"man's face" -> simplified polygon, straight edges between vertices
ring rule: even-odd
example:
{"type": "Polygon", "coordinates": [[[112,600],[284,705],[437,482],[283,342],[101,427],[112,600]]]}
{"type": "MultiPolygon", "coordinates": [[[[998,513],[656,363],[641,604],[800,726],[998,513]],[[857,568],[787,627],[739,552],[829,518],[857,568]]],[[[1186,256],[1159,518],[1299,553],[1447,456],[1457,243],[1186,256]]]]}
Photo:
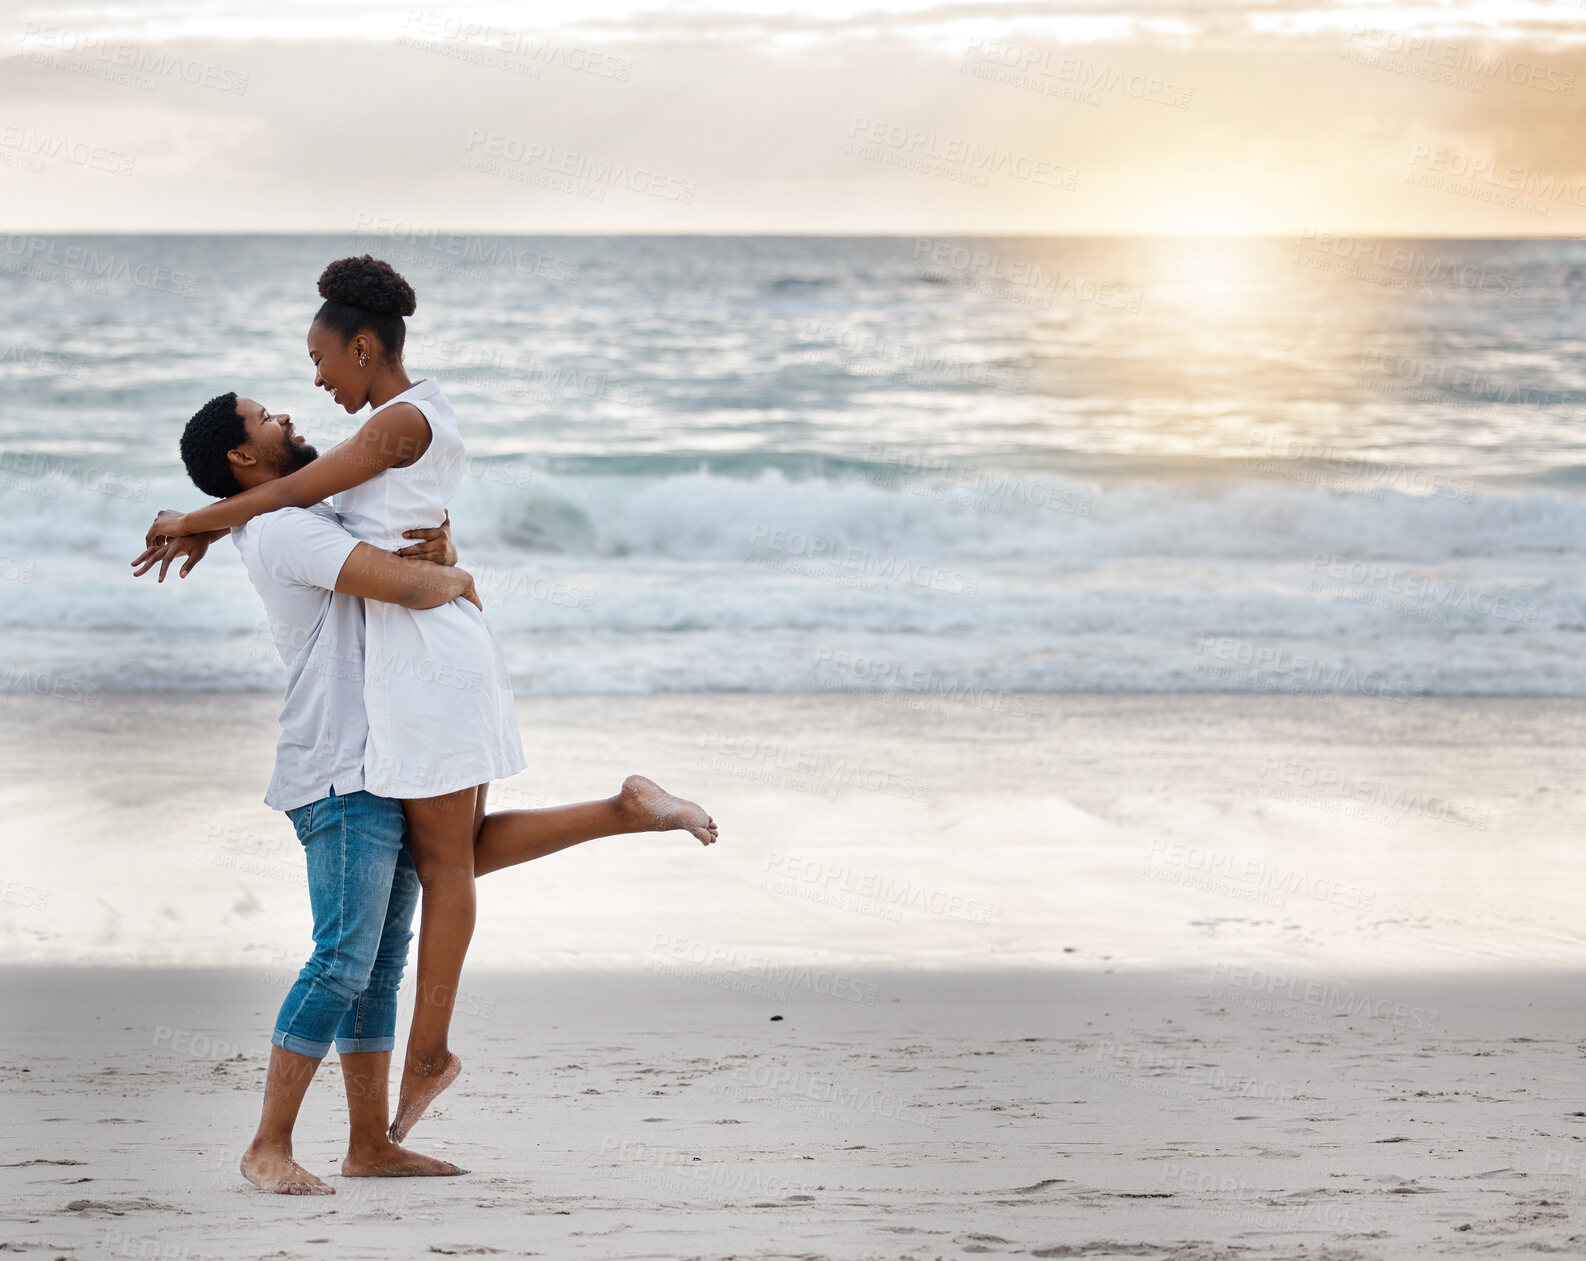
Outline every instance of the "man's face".
{"type": "Polygon", "coordinates": [[[252,399],[238,398],[237,413],[243,419],[248,441],[236,450],[250,452],[256,462],[254,466],[259,475],[254,478],[254,482],[274,480],[305,466],[317,458],[318,454],[294,428],[289,415],[272,413],[252,399]]]}

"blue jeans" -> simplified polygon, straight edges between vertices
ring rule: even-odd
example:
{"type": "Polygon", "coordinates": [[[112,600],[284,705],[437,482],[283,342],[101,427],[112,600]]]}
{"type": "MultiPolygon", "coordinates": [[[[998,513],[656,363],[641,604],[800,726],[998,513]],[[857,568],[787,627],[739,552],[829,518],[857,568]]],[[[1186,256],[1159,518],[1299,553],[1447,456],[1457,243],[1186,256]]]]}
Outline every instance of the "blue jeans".
{"type": "Polygon", "coordinates": [[[333,1043],[340,1053],[391,1051],[394,1047],[398,991],[412,937],[411,922],[420,891],[408,844],[402,802],[360,791],[344,795],[334,794],[287,813],[305,850],[315,949],[282,1004],[271,1042],[288,1051],[321,1059],[333,1043]]]}

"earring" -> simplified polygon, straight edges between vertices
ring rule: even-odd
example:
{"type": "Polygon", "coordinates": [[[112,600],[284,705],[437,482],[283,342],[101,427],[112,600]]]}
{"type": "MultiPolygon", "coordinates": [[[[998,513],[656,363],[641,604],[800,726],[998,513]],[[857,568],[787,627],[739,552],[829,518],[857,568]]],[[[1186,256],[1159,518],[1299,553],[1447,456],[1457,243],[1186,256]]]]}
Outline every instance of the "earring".
{"type": "Polygon", "coordinates": [[[367,355],[360,355],[358,362],[361,369],[367,366],[367,355]]]}

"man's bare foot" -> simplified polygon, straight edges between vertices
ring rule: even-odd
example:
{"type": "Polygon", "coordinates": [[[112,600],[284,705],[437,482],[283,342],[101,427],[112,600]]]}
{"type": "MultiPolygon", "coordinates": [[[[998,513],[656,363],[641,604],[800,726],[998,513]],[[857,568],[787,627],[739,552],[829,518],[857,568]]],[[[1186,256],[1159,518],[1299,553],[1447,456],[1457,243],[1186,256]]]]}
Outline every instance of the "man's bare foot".
{"type": "Polygon", "coordinates": [[[449,1162],[410,1151],[389,1140],[381,1144],[350,1150],[340,1166],[343,1176],[353,1178],[400,1177],[439,1177],[464,1175],[468,1171],[449,1162]]]}
{"type": "Polygon", "coordinates": [[[400,1101],[394,1118],[387,1135],[395,1145],[401,1142],[435,1099],[454,1082],[461,1070],[461,1060],[454,1054],[448,1053],[445,1061],[432,1070],[425,1064],[404,1066],[400,1091],[400,1101]]]}
{"type": "Polygon", "coordinates": [[[335,1189],[300,1166],[288,1152],[259,1148],[251,1145],[242,1157],[240,1167],[242,1175],[249,1183],[267,1192],[286,1195],[335,1195],[335,1189]]]}
{"type": "Polygon", "coordinates": [[[624,781],[618,800],[618,808],[635,822],[636,830],[652,831],[687,830],[706,846],[717,840],[717,827],[709,815],[697,804],[672,795],[644,776],[631,775],[624,781]]]}

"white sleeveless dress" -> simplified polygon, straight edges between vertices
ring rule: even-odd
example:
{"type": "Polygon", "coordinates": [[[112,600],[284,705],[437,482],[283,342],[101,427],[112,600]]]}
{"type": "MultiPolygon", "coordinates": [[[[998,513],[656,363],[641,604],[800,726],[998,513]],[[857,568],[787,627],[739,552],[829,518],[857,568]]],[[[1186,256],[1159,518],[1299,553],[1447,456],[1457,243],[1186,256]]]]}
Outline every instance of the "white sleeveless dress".
{"type": "MultiPolygon", "coordinates": [[[[482,612],[461,597],[446,605],[420,611],[373,600],[366,600],[365,695],[369,732],[364,769],[364,788],[375,795],[401,799],[430,797],[508,777],[525,769],[510,680],[499,641],[482,612]]],[[[391,468],[330,500],[344,527],[359,540],[392,552],[414,542],[400,537],[405,529],[439,527],[464,475],[464,449],[451,405],[432,379],[424,379],[382,406],[403,402],[416,406],[430,424],[431,442],[422,456],[408,467],[391,468]]]]}

